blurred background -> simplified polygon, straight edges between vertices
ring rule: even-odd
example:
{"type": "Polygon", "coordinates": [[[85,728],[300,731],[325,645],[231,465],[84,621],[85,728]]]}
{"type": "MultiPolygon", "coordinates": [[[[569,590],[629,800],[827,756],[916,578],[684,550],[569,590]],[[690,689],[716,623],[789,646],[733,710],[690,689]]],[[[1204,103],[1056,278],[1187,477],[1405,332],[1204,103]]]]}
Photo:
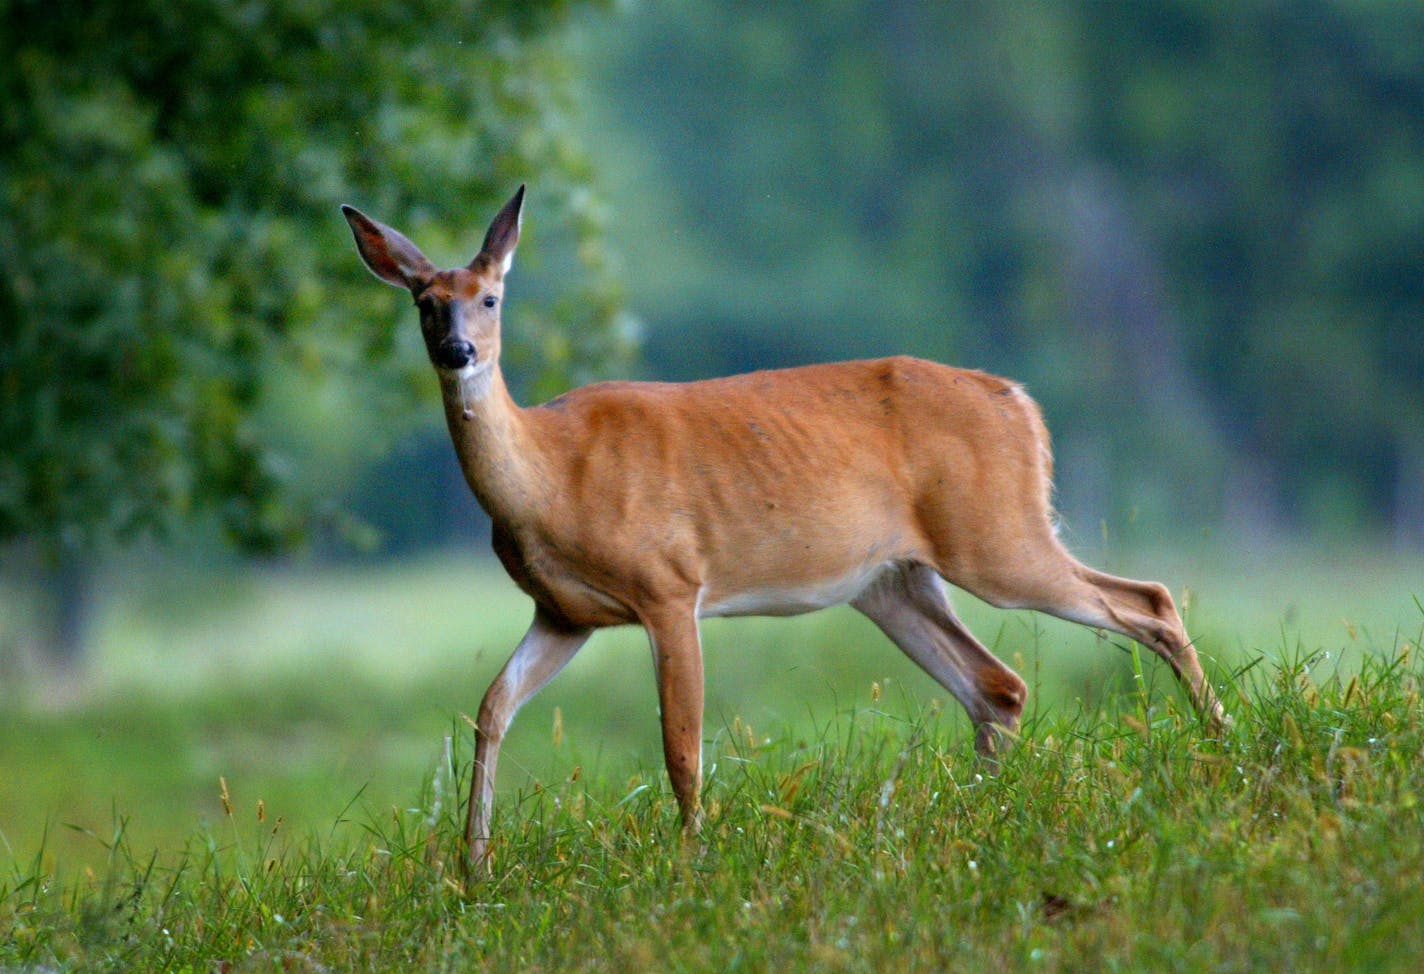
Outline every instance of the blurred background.
{"type": "MultiPolygon", "coordinates": [[[[41,840],[81,861],[122,815],[141,842],[174,837],[216,808],[218,775],[297,822],[329,825],[349,804],[410,801],[532,613],[487,554],[488,527],[455,467],[411,308],[361,267],[337,207],[346,201],[403,231],[444,266],[470,259],[495,208],[523,181],[531,190],[506,318],[505,371],[522,402],[608,375],[684,380],[758,368],[904,352],[1019,378],[1040,402],[1056,439],[1058,498],[1070,547],[1106,569],[1165,580],[1220,674],[1269,653],[1387,651],[1420,635],[1424,528],[1424,8],[1393,0],[957,2],[613,3],[421,0],[387,8],[345,0],[5,1],[0,53],[0,854],[31,855],[41,840]]],[[[902,709],[940,695],[848,610],[789,622],[709,625],[709,736],[738,717],[767,728],[813,725],[882,684],[902,709]]],[[[617,775],[657,771],[656,702],[642,636],[621,631],[601,639],[517,721],[502,784],[516,788],[583,764],[617,775]]],[[[1126,655],[1086,633],[965,601],[971,625],[1028,676],[1046,705],[1089,705],[1126,684],[1126,655]]]]}

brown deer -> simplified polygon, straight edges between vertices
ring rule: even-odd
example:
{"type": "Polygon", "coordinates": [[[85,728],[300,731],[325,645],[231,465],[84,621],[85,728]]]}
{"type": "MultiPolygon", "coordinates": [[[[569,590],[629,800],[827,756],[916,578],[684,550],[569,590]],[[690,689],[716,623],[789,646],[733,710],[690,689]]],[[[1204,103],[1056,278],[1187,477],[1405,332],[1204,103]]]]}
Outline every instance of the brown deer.
{"type": "Polygon", "coordinates": [[[535,601],[534,622],[484,696],[479,712],[466,834],[469,869],[488,865],[494,778],[501,740],[517,710],[565,666],[596,628],[637,623],[649,634],[658,688],[666,765],[686,834],[699,829],[704,674],[698,617],[799,614],[846,602],[855,607],[964,706],[976,728],[975,749],[991,757],[1020,722],[1026,683],[978,642],[953,613],[942,578],[999,607],[1029,608],[1130,637],[1164,658],[1208,722],[1219,727],[1225,718],[1165,586],[1109,576],[1076,562],[1057,539],[1052,511],[1050,442],[1038,408],[1017,383],[907,357],[817,365],[687,383],[603,382],[576,389],[541,406],[521,408],[511,399],[499,366],[504,283],[520,236],[523,186],[493,219],[479,253],[467,266],[439,271],[406,236],[343,206],[362,259],[379,279],[413,293],[428,353],[440,382],[448,427],[467,482],[493,523],[493,548],[512,579],[535,601]]]}

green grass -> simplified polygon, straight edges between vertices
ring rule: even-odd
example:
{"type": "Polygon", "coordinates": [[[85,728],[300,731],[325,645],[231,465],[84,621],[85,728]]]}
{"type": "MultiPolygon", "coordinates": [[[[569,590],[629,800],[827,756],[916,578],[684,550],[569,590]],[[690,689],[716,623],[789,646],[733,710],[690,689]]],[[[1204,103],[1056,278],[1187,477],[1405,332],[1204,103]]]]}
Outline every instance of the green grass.
{"type": "MultiPolygon", "coordinates": [[[[109,576],[101,592],[91,663],[79,686],[35,684],[23,695],[0,673],[0,862],[30,859],[48,828],[47,854],[61,875],[102,864],[104,853],[85,832],[106,833],[116,808],[125,815],[133,845],[172,853],[193,829],[219,816],[218,777],[248,806],[260,798],[295,831],[325,830],[349,804],[370,815],[409,803],[440,753],[441,739],[459,713],[473,713],[486,686],[529,622],[530,605],[490,563],[457,556],[373,569],[302,571],[126,571],[109,576]]],[[[1364,552],[1283,551],[1245,555],[1161,553],[1094,560],[1112,570],[1171,582],[1209,668],[1219,676],[1262,656],[1323,652],[1347,666],[1415,637],[1422,617],[1409,586],[1424,576],[1424,563],[1364,552]]],[[[706,626],[708,736],[739,719],[755,728],[794,727],[808,734],[838,711],[867,703],[872,681],[883,686],[897,713],[910,714],[946,696],[857,614],[845,608],[790,620],[710,620],[706,626]]],[[[560,780],[580,765],[588,776],[621,779],[660,760],[655,692],[646,640],[636,629],[601,632],[562,675],[519,715],[503,753],[500,784],[509,791],[560,780]],[[550,734],[557,709],[565,732],[557,747],[550,734]]],[[[1030,613],[1001,613],[960,594],[956,601],[970,628],[1030,681],[1030,712],[1099,704],[1136,684],[1130,655],[1086,630],[1030,613]]],[[[0,661],[23,634],[23,616],[7,610],[24,601],[0,589],[0,661]]],[[[1175,696],[1164,667],[1148,660],[1144,672],[1156,695],[1175,696]]],[[[967,733],[967,723],[952,703],[940,719],[947,734],[967,733]]]]}
{"type": "Polygon", "coordinates": [[[567,780],[507,800],[497,820],[500,843],[494,878],[465,887],[455,872],[460,755],[443,768],[412,807],[365,819],[329,835],[296,835],[251,807],[238,807],[189,839],[177,861],[160,865],[115,830],[109,862],[89,877],[61,884],[36,865],[0,882],[0,964],[32,970],[868,970],[1011,968],[1041,970],[1415,970],[1424,947],[1424,820],[1419,657],[1368,657],[1348,680],[1331,675],[1318,656],[1256,670],[1227,694],[1238,723],[1224,740],[1212,740],[1170,701],[1129,695],[1100,710],[1055,713],[1032,724],[997,776],[987,776],[932,707],[904,719],[871,708],[839,711],[814,734],[755,737],[731,727],[711,746],[707,829],[690,847],[678,842],[674,805],[654,769],[629,781],[567,780]]]}
{"type": "Polygon", "coordinates": [[[645,639],[632,629],[603,634],[517,720],[502,758],[495,879],[464,889],[452,869],[470,738],[462,720],[527,623],[529,605],[485,565],[459,558],[369,571],[126,576],[103,600],[93,664],[83,684],[8,695],[0,725],[0,970],[765,969],[769,967],[864,970],[928,968],[1412,970],[1424,952],[1420,679],[1424,610],[1409,592],[1422,566],[1378,555],[1272,552],[1254,558],[1145,556],[1106,568],[1171,581],[1238,723],[1224,741],[1212,741],[1186,716],[1164,667],[1079,628],[957,599],[967,622],[1032,684],[1025,738],[996,778],[975,763],[963,714],[854,613],[839,610],[788,621],[712,621],[708,626],[707,831],[695,847],[682,850],[659,756],[655,695],[645,639]]]}

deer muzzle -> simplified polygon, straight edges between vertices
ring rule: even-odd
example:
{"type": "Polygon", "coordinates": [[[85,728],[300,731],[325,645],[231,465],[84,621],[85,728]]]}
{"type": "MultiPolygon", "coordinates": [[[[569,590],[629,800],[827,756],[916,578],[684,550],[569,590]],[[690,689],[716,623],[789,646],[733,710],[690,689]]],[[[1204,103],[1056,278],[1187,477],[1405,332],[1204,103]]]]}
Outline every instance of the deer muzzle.
{"type": "Polygon", "coordinates": [[[445,369],[453,371],[458,371],[471,363],[475,356],[475,348],[470,342],[458,339],[449,339],[440,343],[436,348],[434,358],[437,365],[445,369]]]}

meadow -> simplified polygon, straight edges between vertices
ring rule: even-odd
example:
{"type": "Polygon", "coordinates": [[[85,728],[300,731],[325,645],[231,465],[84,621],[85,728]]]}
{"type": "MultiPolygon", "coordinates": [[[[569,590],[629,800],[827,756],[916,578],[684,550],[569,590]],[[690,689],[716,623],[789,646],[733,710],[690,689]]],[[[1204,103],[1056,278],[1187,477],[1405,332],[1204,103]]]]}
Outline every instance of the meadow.
{"type": "Polygon", "coordinates": [[[1003,613],[957,597],[965,621],[1027,678],[1034,693],[1021,741],[995,776],[975,760],[959,709],[853,612],[836,610],[794,620],[732,620],[707,623],[707,829],[693,845],[682,845],[661,767],[651,663],[640,632],[605,632],[518,717],[502,758],[494,877],[467,885],[454,867],[470,741],[464,720],[527,622],[530,607],[490,564],[461,554],[365,569],[124,572],[105,592],[84,684],[6,690],[0,760],[0,970],[735,970],[794,969],[1415,970],[1424,954],[1424,814],[1420,562],[1366,551],[1138,551],[1096,558],[1107,569],[1169,582],[1237,723],[1216,740],[1189,715],[1163,666],[1125,644],[1027,613],[1003,613]]]}

